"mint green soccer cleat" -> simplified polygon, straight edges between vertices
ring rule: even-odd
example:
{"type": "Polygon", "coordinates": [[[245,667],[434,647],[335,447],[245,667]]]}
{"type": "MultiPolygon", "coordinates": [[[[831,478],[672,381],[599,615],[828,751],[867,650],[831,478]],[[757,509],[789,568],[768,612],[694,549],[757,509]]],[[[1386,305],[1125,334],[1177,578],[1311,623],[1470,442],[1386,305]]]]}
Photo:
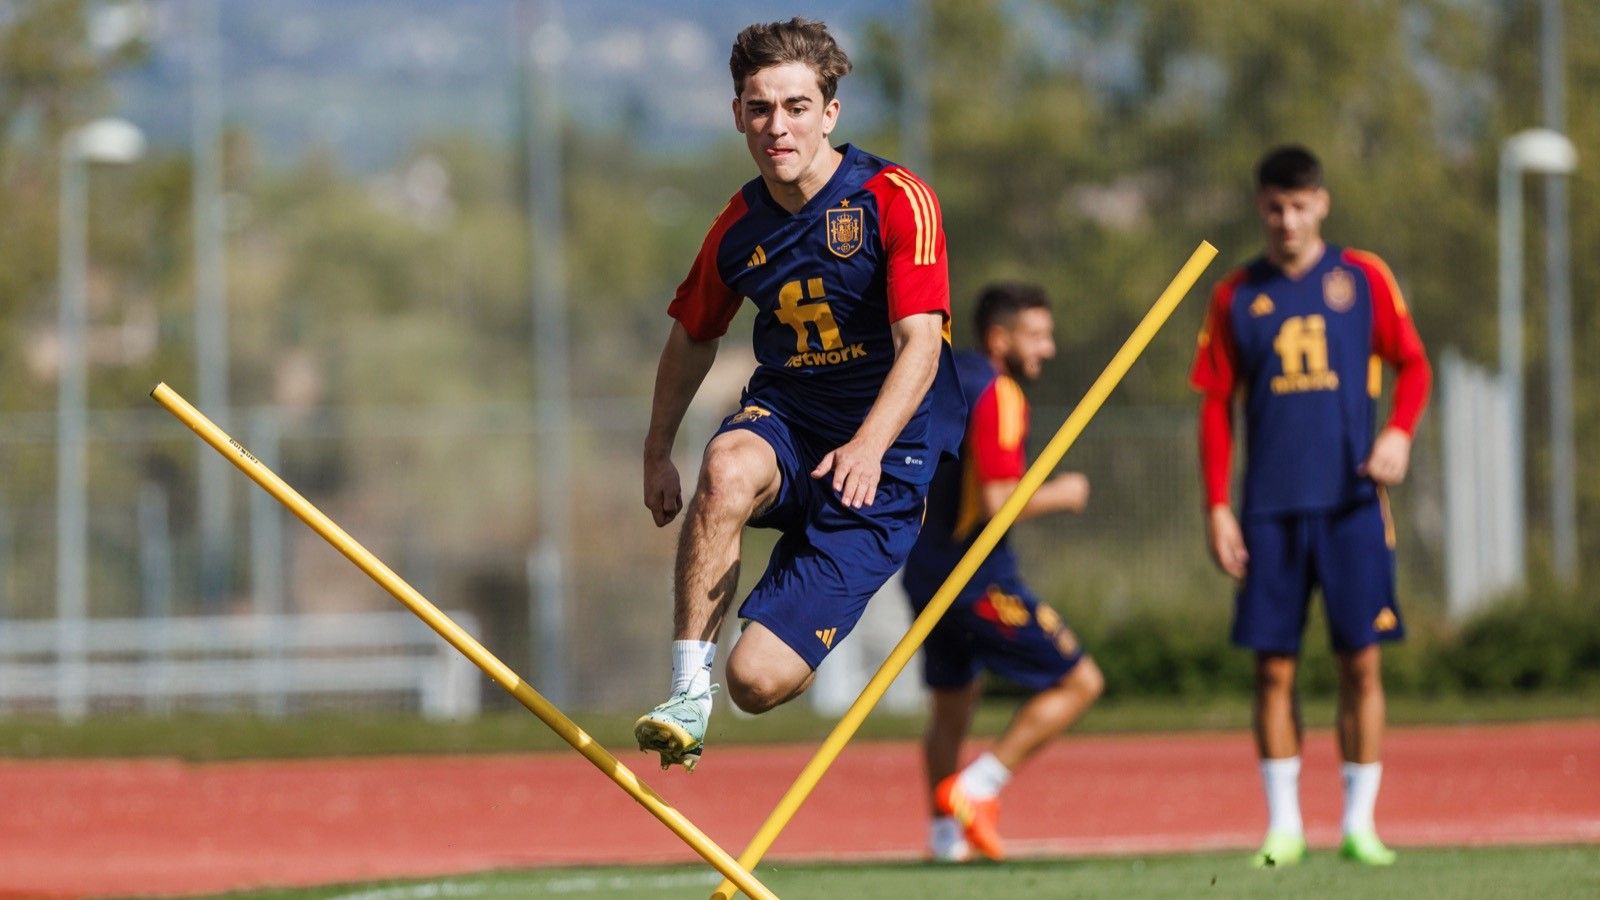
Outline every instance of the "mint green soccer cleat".
{"type": "Polygon", "coordinates": [[[1339,853],[1340,858],[1369,866],[1388,866],[1394,864],[1398,855],[1385,846],[1375,832],[1345,834],[1339,853]]]}
{"type": "Polygon", "coordinates": [[[1265,869],[1299,864],[1304,858],[1306,851],[1306,843],[1302,834],[1269,832],[1261,848],[1251,859],[1252,868],[1265,869]]]}
{"type": "Polygon", "coordinates": [[[659,752],[662,770],[666,770],[674,763],[683,765],[687,771],[693,771],[701,757],[704,739],[712,706],[712,696],[720,687],[712,684],[709,688],[698,693],[680,692],[638,719],[634,726],[634,734],[641,750],[659,752]]]}

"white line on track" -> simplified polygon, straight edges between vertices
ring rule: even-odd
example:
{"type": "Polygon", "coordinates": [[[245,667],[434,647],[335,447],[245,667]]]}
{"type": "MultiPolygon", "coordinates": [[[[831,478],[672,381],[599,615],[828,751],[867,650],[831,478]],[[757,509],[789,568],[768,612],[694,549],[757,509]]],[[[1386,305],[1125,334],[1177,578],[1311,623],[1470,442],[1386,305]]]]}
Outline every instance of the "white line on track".
{"type": "Polygon", "coordinates": [[[643,874],[587,875],[559,876],[545,880],[530,876],[528,880],[507,879],[484,882],[436,881],[336,895],[329,900],[434,900],[438,898],[471,897],[513,889],[521,896],[566,895],[604,890],[611,891],[644,889],[655,890],[715,885],[720,882],[717,873],[688,872],[682,873],[647,875],[643,874]]]}
{"type": "Polygon", "coordinates": [[[335,895],[329,900],[426,900],[443,897],[467,897],[481,895],[487,891],[488,886],[483,884],[459,884],[448,881],[442,881],[368,890],[352,893],[335,895]]]}

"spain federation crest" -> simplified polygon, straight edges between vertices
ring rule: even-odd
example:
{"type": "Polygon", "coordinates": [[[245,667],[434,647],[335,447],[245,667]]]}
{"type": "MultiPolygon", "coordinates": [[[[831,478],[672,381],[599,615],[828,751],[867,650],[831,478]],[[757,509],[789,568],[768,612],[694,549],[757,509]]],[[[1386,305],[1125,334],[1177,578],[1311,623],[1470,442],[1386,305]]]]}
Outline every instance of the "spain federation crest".
{"type": "Polygon", "coordinates": [[[1323,288],[1325,302],[1329,309],[1338,313],[1348,312],[1353,306],[1355,301],[1355,285],[1353,276],[1347,270],[1336,268],[1326,273],[1323,279],[1323,288]]]}
{"type": "Polygon", "coordinates": [[[841,206],[826,211],[825,222],[828,249],[839,258],[848,258],[858,251],[862,243],[864,228],[864,209],[841,206]]]}

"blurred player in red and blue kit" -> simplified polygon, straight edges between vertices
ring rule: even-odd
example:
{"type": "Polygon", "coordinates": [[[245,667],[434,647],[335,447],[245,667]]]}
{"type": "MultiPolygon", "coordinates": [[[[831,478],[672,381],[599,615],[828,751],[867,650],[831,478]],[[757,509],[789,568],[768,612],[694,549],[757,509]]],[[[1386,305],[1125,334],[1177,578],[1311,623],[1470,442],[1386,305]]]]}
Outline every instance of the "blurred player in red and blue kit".
{"type": "Polygon", "coordinates": [[[660,359],[644,456],[644,500],[659,527],[671,521],[684,505],[671,450],[686,409],[714,360],[719,340],[747,297],[755,307],[752,342],[758,363],[740,405],[708,443],[678,545],[670,698],[635,722],[638,745],[659,753],[662,765],[695,766],[701,755],[712,704],[711,667],[721,626],[738,583],[741,533],[746,524],[781,531],[766,570],[738,612],[747,625],[728,657],[726,672],[731,700],[746,712],[765,712],[807,689],[822,658],[855,627],[869,599],[899,568],[919,532],[927,487],[942,455],[955,452],[965,414],[948,344],[948,268],[939,205],[931,188],[907,169],[852,146],[829,144],[841,107],[834,90],[851,64],[823,23],[797,19],[747,27],[735,40],[729,64],[735,93],[731,115],[760,173],[734,194],[705,235],[698,255],[667,310],[675,321],[660,359]]]}
{"type": "Polygon", "coordinates": [[[1252,862],[1259,867],[1299,863],[1306,851],[1298,794],[1302,732],[1295,677],[1311,589],[1319,585],[1338,671],[1338,730],[1345,798],[1340,856],[1367,865],[1389,865],[1396,856],[1376,836],[1374,809],[1381,778],[1380,747],[1385,721],[1379,642],[1401,639],[1404,631],[1395,592],[1394,534],[1385,488],[1402,482],[1408,467],[1412,437],[1432,385],[1430,365],[1395,278],[1375,254],[1326,244],[1320,231],[1331,205],[1320,162],[1306,149],[1289,145],[1269,152],[1258,165],[1256,205],[1268,239],[1265,254],[1227,276],[1215,289],[1191,375],[1192,386],[1201,393],[1200,448],[1209,550],[1220,568],[1239,582],[1231,640],[1256,653],[1254,731],[1270,816],[1266,838],[1252,862]],[[1242,512],[1236,518],[1229,500],[1235,395],[1244,407],[1246,444],[1242,512]],[[1396,369],[1391,416],[1374,438],[1384,362],[1396,369]]]}
{"type": "MultiPolygon", "coordinates": [[[[997,825],[1000,793],[1016,770],[1048,742],[1076,722],[1100,696],[1104,677],[1059,615],[1036,597],[1021,577],[1015,552],[1003,537],[929,636],[924,646],[923,675],[931,697],[931,715],[923,743],[933,817],[929,835],[929,856],[938,861],[964,862],[974,850],[994,860],[1005,856],[997,825]],[[986,669],[1032,692],[992,747],[957,772],[960,750],[983,690],[978,675],[986,669]]],[[[980,291],[975,317],[977,350],[957,353],[956,366],[970,414],[960,460],[942,464],[929,491],[927,520],[905,567],[904,584],[914,612],[920,613],[1025,473],[1029,410],[1020,384],[1037,380],[1045,362],[1054,357],[1053,318],[1047,294],[1035,285],[999,282],[980,291]]],[[[1065,472],[1044,483],[1022,509],[1018,520],[1064,511],[1081,512],[1088,501],[1089,483],[1081,473],[1065,472]]]]}

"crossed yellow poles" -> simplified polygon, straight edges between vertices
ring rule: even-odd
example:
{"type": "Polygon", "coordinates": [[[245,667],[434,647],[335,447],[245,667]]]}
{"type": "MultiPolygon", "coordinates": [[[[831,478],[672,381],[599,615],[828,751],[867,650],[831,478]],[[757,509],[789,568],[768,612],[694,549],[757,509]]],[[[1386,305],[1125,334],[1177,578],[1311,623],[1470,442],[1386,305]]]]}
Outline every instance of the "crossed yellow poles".
{"type": "Polygon", "coordinates": [[[464,655],[683,840],[691,848],[752,898],[777,899],[764,885],[571,720],[482,645],[237,442],[163,382],[152,391],[153,398],[309,526],[464,655]]]}
{"type": "Polygon", "coordinates": [[[1215,246],[1203,241],[1176,275],[1019,482],[1008,499],[975,540],[938,591],[790,787],[738,860],[733,858],[518,675],[236,441],[163,382],[150,393],[153,398],[367,574],[617,784],[725,877],[712,896],[713,900],[731,900],[736,889],[757,900],[777,899],[751,872],[964,587],[1010,526],[1217,254],[1215,246]]]}

